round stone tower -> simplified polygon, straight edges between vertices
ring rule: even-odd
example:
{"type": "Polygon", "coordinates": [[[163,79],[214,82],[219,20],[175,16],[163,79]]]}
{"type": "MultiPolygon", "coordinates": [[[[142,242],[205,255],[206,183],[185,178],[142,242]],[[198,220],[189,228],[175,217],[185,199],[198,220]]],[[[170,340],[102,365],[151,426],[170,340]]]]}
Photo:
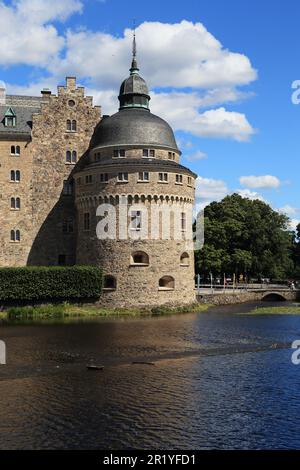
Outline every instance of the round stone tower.
{"type": "Polygon", "coordinates": [[[194,199],[194,186],[196,175],[187,168],[179,164],[180,154],[171,127],[162,119],[152,114],[149,109],[150,98],[146,82],[139,74],[136,59],[135,39],[130,77],[122,82],[119,95],[120,108],[118,112],[110,117],[104,116],[96,128],[87,162],[74,175],[76,204],[78,216],[77,263],[101,266],[104,272],[103,304],[115,306],[179,305],[195,302],[194,261],[192,238],[192,210],[194,199]]]}

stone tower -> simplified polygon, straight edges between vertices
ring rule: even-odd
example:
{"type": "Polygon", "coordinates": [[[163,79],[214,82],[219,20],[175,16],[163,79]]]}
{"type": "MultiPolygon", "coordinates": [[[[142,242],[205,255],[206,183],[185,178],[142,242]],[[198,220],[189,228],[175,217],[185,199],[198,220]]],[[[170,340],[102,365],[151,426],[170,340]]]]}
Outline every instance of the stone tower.
{"type": "Polygon", "coordinates": [[[146,82],[139,74],[136,58],[136,50],[134,37],[133,57],[129,77],[121,84],[119,96],[120,107],[118,112],[111,116],[104,116],[96,127],[86,162],[74,173],[75,189],[75,199],[78,221],[76,264],[100,265],[104,271],[104,290],[102,300],[104,304],[114,306],[172,305],[187,304],[195,301],[194,277],[194,259],[192,243],[192,209],[194,198],[194,184],[196,175],[187,168],[179,164],[180,154],[171,127],[162,119],[152,114],[149,109],[150,98],[146,82]]]}

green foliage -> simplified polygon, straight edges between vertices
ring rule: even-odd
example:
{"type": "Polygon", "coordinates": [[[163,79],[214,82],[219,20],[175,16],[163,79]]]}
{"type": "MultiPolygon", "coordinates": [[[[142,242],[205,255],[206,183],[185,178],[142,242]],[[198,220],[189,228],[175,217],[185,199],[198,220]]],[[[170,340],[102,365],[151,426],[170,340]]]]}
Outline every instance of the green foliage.
{"type": "Polygon", "coordinates": [[[0,301],[17,301],[63,299],[63,300],[74,299],[97,298],[101,295],[102,285],[102,270],[96,267],[84,266],[74,266],[70,267],[31,267],[9,268],[0,268],[0,301]]]}
{"type": "Polygon", "coordinates": [[[225,197],[221,202],[212,202],[205,210],[205,244],[203,249],[196,253],[196,271],[207,276],[211,272],[215,275],[225,273],[229,275],[236,273],[237,275],[246,273],[253,277],[267,277],[281,279],[285,278],[293,273],[293,262],[292,258],[293,242],[293,237],[288,228],[289,218],[275,211],[267,204],[259,200],[252,200],[244,198],[237,194],[225,197]]]}

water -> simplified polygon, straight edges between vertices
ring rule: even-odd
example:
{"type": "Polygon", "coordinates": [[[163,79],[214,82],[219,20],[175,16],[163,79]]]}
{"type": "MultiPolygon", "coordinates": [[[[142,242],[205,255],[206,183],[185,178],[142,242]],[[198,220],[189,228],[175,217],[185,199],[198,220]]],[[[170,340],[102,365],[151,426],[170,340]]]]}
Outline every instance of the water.
{"type": "Polygon", "coordinates": [[[300,413],[300,367],[291,363],[291,342],[300,338],[300,315],[272,315],[252,316],[238,313],[249,310],[252,305],[217,307],[208,313],[137,319],[108,319],[70,324],[11,325],[0,327],[0,338],[6,341],[8,365],[0,367],[0,449],[7,449],[213,449],[227,449],[300,448],[300,435],[296,421],[300,413]],[[87,371],[86,364],[92,362],[104,365],[104,371],[87,371]],[[133,361],[150,361],[156,365],[132,364],[133,361]]]}

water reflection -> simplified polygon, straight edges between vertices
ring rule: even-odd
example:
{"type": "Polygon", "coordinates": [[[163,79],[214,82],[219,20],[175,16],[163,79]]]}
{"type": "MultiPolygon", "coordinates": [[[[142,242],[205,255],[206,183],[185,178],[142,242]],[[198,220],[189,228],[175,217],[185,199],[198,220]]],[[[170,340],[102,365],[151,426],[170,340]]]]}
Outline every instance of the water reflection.
{"type": "Polygon", "coordinates": [[[242,307],[217,308],[207,313],[155,318],[106,320],[92,323],[1,327],[0,337],[6,341],[8,353],[8,365],[0,368],[0,449],[25,448],[101,448],[120,449],[143,448],[149,449],[236,448],[300,448],[300,441],[295,424],[300,411],[300,370],[291,363],[289,346],[294,339],[300,338],[300,316],[262,316],[236,315],[242,307]],[[106,365],[103,371],[87,371],[86,364],[91,361],[106,365]],[[155,366],[131,364],[136,360],[154,360],[155,366]]]}

